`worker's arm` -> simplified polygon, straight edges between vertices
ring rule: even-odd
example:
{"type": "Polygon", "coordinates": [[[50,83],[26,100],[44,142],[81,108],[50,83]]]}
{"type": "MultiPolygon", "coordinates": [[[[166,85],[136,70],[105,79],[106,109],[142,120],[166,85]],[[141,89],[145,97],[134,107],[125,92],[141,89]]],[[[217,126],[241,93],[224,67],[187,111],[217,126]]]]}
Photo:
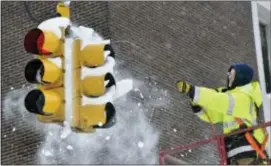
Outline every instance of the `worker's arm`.
{"type": "Polygon", "coordinates": [[[208,110],[212,110],[222,114],[223,115],[228,115],[236,117],[243,118],[250,120],[251,119],[250,110],[253,105],[250,100],[249,96],[243,93],[222,93],[215,91],[215,90],[203,87],[192,86],[190,89],[188,94],[194,103],[199,105],[208,110]]]}
{"type": "Polygon", "coordinates": [[[205,109],[198,105],[195,105],[195,103],[191,102],[191,106],[194,114],[199,117],[202,121],[204,121],[208,123],[214,124],[219,123],[223,121],[223,115],[221,113],[207,109],[205,109]]]}

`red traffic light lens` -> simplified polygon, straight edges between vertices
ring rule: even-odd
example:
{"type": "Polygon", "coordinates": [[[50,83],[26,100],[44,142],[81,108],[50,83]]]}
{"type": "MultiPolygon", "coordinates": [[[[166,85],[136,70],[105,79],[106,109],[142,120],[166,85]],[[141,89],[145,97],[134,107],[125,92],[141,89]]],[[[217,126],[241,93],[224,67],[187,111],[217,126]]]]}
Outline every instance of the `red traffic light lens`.
{"type": "Polygon", "coordinates": [[[41,54],[45,54],[46,55],[51,54],[51,53],[43,49],[43,47],[45,39],[43,32],[38,38],[37,41],[37,47],[40,53],[41,54]]]}
{"type": "Polygon", "coordinates": [[[44,34],[41,29],[35,28],[31,30],[30,30],[25,37],[24,42],[24,47],[27,52],[35,54],[42,54],[46,55],[51,54],[51,53],[43,49],[42,49],[45,39],[44,34]]]}

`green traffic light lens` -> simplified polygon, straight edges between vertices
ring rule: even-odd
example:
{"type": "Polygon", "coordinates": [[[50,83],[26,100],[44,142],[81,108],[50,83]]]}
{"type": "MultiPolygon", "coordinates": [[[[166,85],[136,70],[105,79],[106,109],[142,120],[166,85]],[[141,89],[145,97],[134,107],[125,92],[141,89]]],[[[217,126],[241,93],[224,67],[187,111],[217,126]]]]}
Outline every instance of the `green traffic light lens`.
{"type": "Polygon", "coordinates": [[[29,92],[26,97],[24,103],[26,109],[30,112],[35,114],[39,114],[43,115],[44,113],[43,114],[43,109],[45,102],[45,97],[42,92],[43,91],[37,90],[33,90],[29,92]]]}
{"type": "Polygon", "coordinates": [[[35,59],[30,61],[29,61],[26,66],[25,69],[25,76],[26,80],[30,83],[42,83],[42,78],[44,74],[44,67],[42,63],[39,59],[35,59]]]}

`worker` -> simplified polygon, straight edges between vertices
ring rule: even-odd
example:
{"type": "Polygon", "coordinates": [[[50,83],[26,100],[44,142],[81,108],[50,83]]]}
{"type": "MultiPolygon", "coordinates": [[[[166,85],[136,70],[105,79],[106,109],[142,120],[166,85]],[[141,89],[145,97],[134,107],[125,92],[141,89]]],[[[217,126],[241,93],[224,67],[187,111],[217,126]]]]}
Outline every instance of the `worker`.
{"type": "MultiPolygon", "coordinates": [[[[231,65],[228,71],[227,86],[223,88],[212,89],[204,87],[194,86],[185,81],[177,81],[177,87],[179,92],[187,94],[189,96],[193,112],[202,120],[214,124],[219,123],[223,123],[223,130],[224,134],[229,134],[235,131],[257,125],[258,113],[258,109],[262,104],[261,90],[258,82],[253,80],[253,70],[249,65],[242,63],[231,65]]],[[[269,160],[265,149],[268,136],[266,129],[259,128],[249,132],[245,132],[238,134],[225,137],[225,141],[227,156],[227,164],[235,164],[233,165],[243,164],[247,165],[252,164],[266,164],[269,160]]]]}

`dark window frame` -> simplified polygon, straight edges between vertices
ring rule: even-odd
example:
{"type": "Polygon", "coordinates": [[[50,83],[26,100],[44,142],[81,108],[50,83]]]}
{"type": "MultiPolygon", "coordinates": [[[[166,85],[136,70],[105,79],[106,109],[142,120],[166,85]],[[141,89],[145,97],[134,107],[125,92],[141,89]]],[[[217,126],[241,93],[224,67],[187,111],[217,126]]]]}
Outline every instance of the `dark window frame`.
{"type": "Polygon", "coordinates": [[[267,47],[270,47],[268,40],[268,25],[264,24],[263,22],[259,22],[260,34],[262,50],[263,65],[265,81],[265,89],[267,94],[271,93],[271,69],[270,60],[271,62],[270,53],[270,48],[267,47]]]}
{"type": "Polygon", "coordinates": [[[270,10],[266,9],[266,8],[259,4],[257,6],[258,10],[259,26],[260,35],[261,43],[262,49],[261,47],[262,52],[263,66],[263,75],[265,82],[265,87],[263,87],[265,90],[266,94],[271,94],[271,27],[270,14],[270,10]],[[264,39],[263,40],[263,35],[266,38],[264,39]],[[262,30],[265,29],[264,31],[262,30]],[[262,33],[264,32],[265,34],[262,33]]]}

